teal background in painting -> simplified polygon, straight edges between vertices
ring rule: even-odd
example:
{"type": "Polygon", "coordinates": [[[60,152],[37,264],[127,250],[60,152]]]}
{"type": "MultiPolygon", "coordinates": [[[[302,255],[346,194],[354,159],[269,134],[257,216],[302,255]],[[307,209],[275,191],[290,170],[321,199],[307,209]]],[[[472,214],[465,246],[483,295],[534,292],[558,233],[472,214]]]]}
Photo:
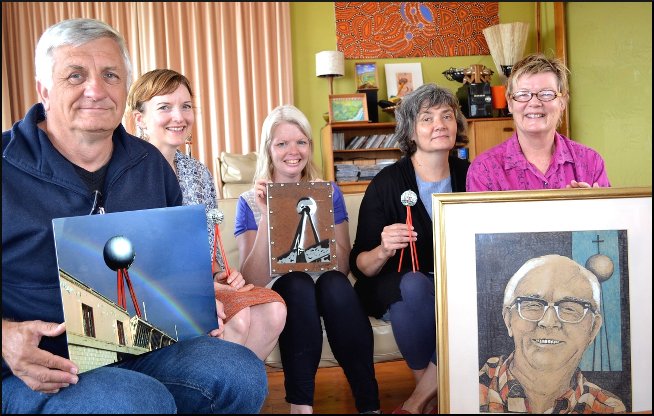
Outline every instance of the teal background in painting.
{"type": "Polygon", "coordinates": [[[606,255],[610,258],[614,266],[613,274],[605,281],[601,285],[602,290],[601,305],[603,324],[598,335],[593,343],[588,348],[584,354],[579,366],[581,370],[608,371],[622,371],[622,336],[621,332],[622,324],[621,288],[620,283],[621,274],[619,258],[618,231],[612,230],[607,231],[588,231],[572,233],[572,259],[585,266],[587,259],[596,254],[606,255]],[[603,242],[597,243],[598,237],[603,242]]]}

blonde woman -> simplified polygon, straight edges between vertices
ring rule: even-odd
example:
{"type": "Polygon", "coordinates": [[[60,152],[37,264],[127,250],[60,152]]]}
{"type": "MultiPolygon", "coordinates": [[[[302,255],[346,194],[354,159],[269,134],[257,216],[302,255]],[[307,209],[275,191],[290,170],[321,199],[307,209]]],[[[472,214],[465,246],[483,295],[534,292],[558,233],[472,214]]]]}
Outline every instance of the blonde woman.
{"type": "Polygon", "coordinates": [[[285,378],[286,399],[291,405],[291,413],[313,413],[313,400],[316,374],[319,364],[323,341],[321,323],[322,317],[329,342],[335,357],[344,370],[354,396],[357,409],[363,413],[379,413],[378,388],[373,367],[373,337],[370,322],[347,277],[350,242],[345,204],[342,193],[336,184],[332,182],[338,268],[315,276],[302,272],[290,272],[280,276],[271,276],[268,251],[268,228],[266,212],[266,186],[268,182],[282,183],[321,180],[312,161],[313,149],[310,125],[305,115],[293,105],[283,105],[272,110],[263,123],[254,188],[240,196],[236,213],[235,232],[243,270],[249,281],[257,285],[270,287],[281,295],[288,308],[286,326],[278,339],[285,378]]]}

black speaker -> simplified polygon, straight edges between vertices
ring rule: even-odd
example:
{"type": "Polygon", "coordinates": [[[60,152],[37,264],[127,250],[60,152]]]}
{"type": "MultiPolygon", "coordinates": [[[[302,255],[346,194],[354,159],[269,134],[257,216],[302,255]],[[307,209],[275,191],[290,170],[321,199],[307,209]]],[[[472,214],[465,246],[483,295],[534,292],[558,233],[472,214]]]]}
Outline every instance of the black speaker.
{"type": "Polygon", "coordinates": [[[369,121],[376,123],[379,121],[377,103],[377,96],[378,89],[366,89],[364,90],[357,90],[358,93],[366,93],[366,99],[369,121]]]}
{"type": "Polygon", "coordinates": [[[492,100],[490,83],[478,83],[468,84],[466,83],[457,90],[457,96],[463,113],[468,118],[492,117],[492,100]]]}

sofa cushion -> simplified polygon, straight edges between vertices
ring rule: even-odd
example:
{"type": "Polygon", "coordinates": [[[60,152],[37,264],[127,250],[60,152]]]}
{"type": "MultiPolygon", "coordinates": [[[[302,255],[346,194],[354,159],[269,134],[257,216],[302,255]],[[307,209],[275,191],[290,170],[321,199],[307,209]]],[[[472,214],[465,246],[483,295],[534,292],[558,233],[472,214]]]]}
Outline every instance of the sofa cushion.
{"type": "Polygon", "coordinates": [[[252,184],[256,168],[257,154],[255,151],[247,154],[240,154],[221,152],[219,159],[220,161],[220,169],[221,179],[223,183],[245,183],[252,184]]]}
{"type": "Polygon", "coordinates": [[[237,198],[244,192],[249,190],[253,187],[253,183],[246,183],[248,184],[240,183],[225,183],[222,187],[222,198],[237,198]]]}

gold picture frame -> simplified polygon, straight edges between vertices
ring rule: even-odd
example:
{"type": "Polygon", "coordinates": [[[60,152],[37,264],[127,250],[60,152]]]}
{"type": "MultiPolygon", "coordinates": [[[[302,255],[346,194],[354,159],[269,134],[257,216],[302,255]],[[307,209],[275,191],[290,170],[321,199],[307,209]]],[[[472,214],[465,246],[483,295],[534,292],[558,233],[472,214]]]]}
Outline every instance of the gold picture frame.
{"type": "MultiPolygon", "coordinates": [[[[613,254],[605,256],[616,266],[605,282],[595,270],[601,285],[601,294],[617,299],[616,313],[600,311],[604,328],[609,328],[609,318],[621,320],[617,330],[604,329],[606,338],[613,337],[612,348],[618,348],[621,357],[611,371],[602,366],[597,370],[594,355],[591,361],[592,371],[581,367],[586,364],[582,358],[578,367],[587,380],[614,394],[623,402],[627,412],[651,411],[652,362],[651,357],[652,223],[651,188],[608,188],[433,194],[434,245],[439,391],[439,413],[479,413],[488,411],[475,398],[487,387],[482,383],[482,365],[488,357],[483,354],[499,347],[495,343],[514,344],[502,322],[504,288],[508,279],[524,261],[553,251],[580,264],[585,260],[587,269],[591,250],[607,250],[613,254]],[[613,380],[610,386],[592,379],[613,380]],[[604,284],[610,281],[620,289],[610,289],[604,284]],[[604,235],[612,236],[609,249],[604,235]],[[509,341],[497,341],[503,336],[509,341]]],[[[597,341],[597,337],[590,342],[589,350],[597,341]]],[[[609,354],[600,352],[600,359],[609,354]]],[[[611,306],[603,300],[601,306],[611,306]]]]}
{"type": "Polygon", "coordinates": [[[357,93],[355,94],[345,94],[329,95],[329,115],[330,123],[336,123],[369,122],[366,93],[357,93]]]}

